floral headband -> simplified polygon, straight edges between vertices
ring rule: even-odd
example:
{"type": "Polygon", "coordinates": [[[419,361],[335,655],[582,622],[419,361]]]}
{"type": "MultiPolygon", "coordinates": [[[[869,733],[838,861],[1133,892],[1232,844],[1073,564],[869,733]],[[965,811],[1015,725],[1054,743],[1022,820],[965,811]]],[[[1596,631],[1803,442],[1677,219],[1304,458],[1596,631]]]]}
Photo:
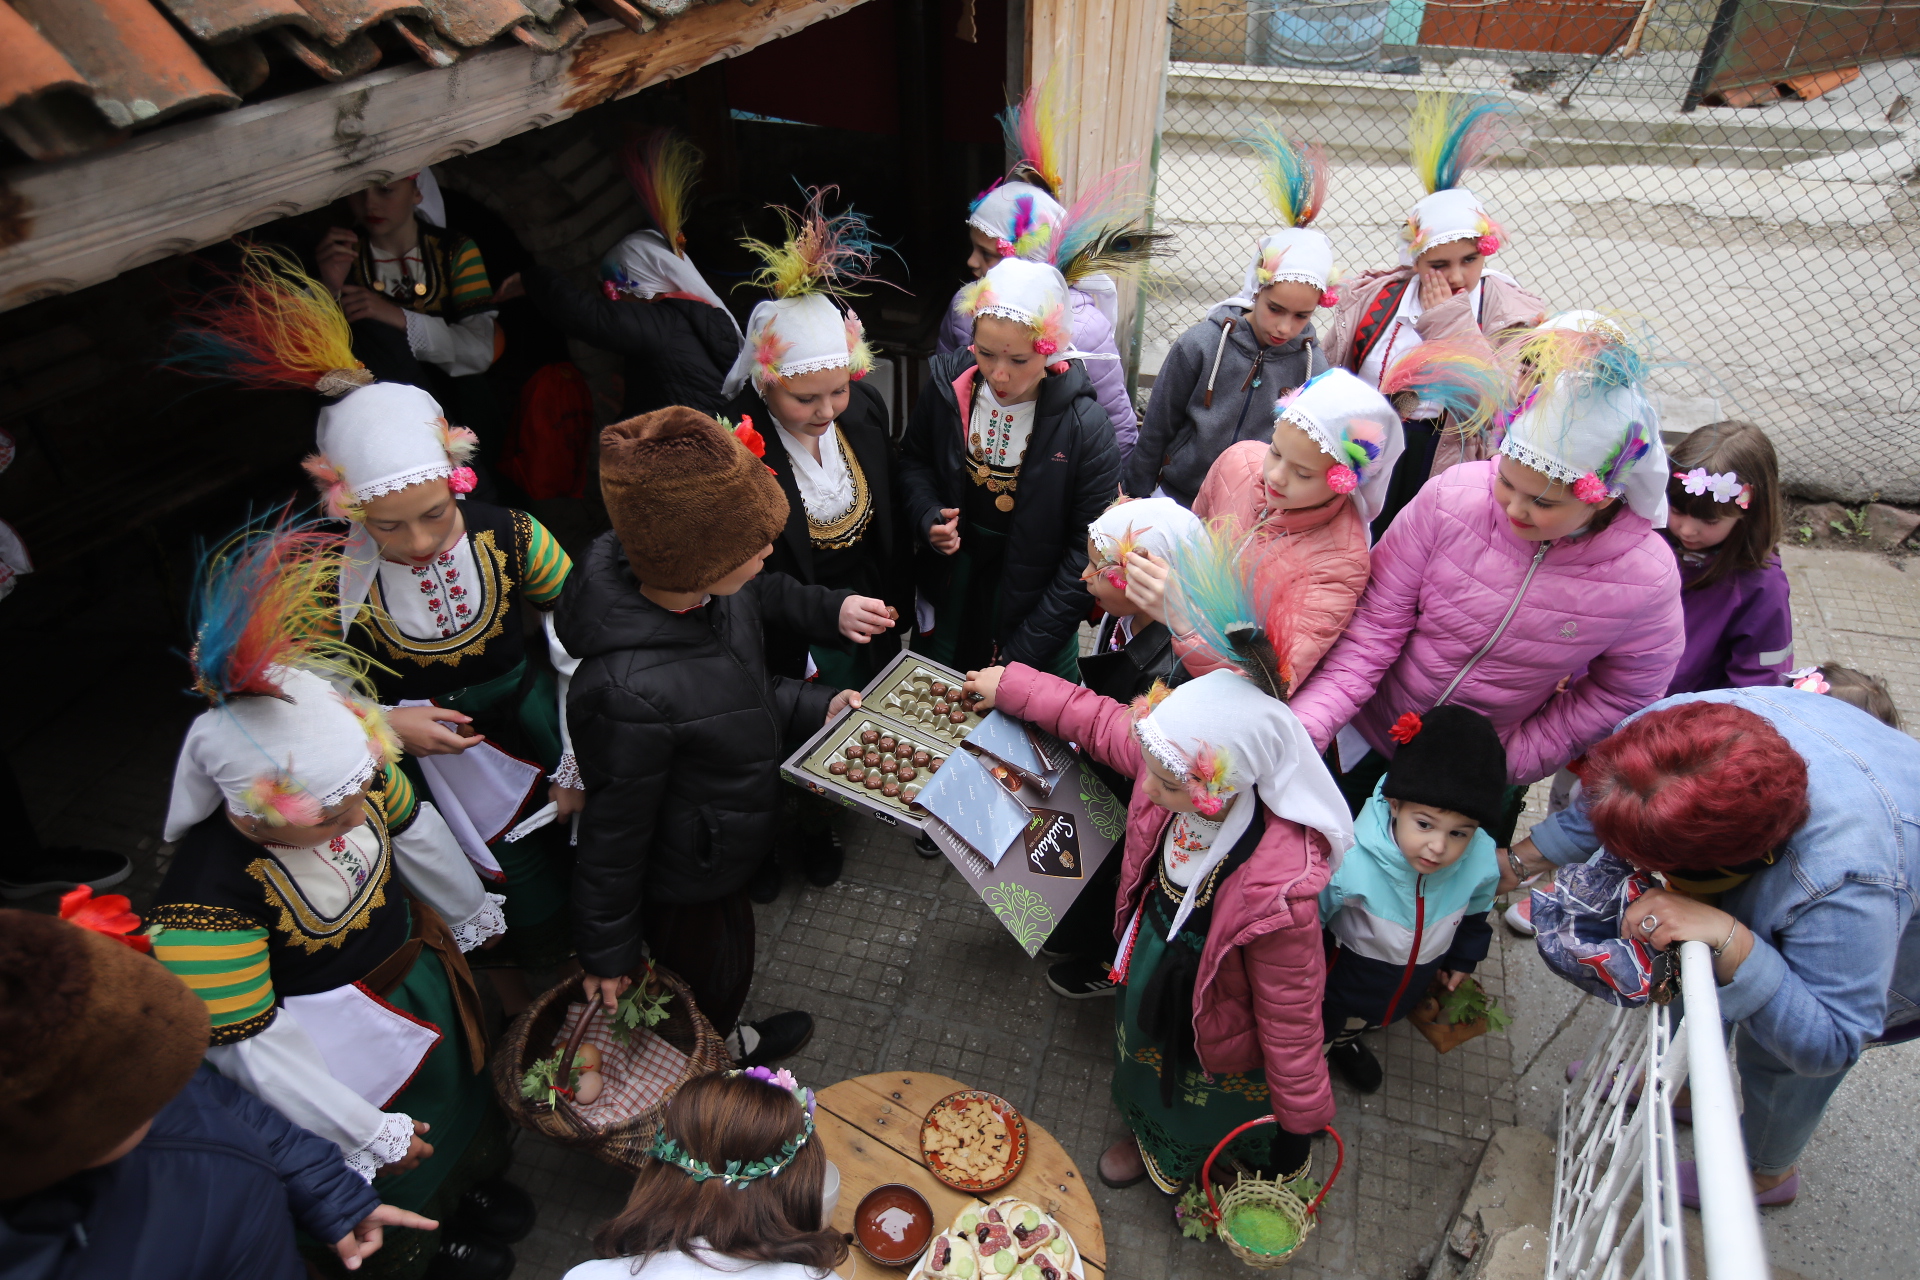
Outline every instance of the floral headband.
{"type": "Polygon", "coordinates": [[[1183,783],[1198,812],[1208,818],[1217,817],[1237,790],[1229,781],[1232,761],[1228,750],[1203,742],[1197,744],[1191,760],[1150,720],[1151,712],[1172,693],[1163,681],[1156,680],[1149,692],[1134,699],[1131,705],[1135,733],[1145,751],[1183,783]]]}
{"type": "Polygon", "coordinates": [[[761,1178],[775,1176],[788,1167],[815,1132],[814,1109],[816,1100],[812,1090],[802,1087],[788,1069],[774,1070],[760,1066],[724,1073],[730,1078],[746,1078],[758,1080],[789,1093],[803,1107],[803,1127],[773,1154],[751,1162],[728,1161],[720,1171],[692,1156],[662,1131],[656,1138],[648,1154],[653,1158],[680,1168],[697,1183],[717,1179],[737,1189],[761,1178]]]}
{"type": "Polygon", "coordinates": [[[1673,477],[1681,481],[1685,493],[1696,496],[1710,492],[1716,504],[1735,504],[1744,511],[1749,508],[1753,491],[1752,484],[1742,484],[1736,472],[1710,473],[1705,467],[1696,467],[1688,472],[1674,471],[1673,477]]]}
{"type": "Polygon", "coordinates": [[[1797,669],[1787,673],[1786,680],[1790,686],[1799,690],[1817,694],[1828,694],[1832,688],[1825,678],[1822,668],[1816,665],[1797,669]]]}

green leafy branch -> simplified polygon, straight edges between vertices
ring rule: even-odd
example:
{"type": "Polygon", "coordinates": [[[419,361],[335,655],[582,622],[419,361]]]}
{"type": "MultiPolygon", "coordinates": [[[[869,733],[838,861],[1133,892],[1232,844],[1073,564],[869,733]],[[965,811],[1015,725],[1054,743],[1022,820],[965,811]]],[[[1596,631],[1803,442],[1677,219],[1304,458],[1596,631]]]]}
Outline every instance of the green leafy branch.
{"type": "Polygon", "coordinates": [[[536,1061],[522,1077],[520,1088],[522,1097],[537,1100],[550,1109],[557,1107],[558,1098],[563,1095],[571,1098],[577,1085],[581,1069],[577,1065],[571,1066],[566,1083],[562,1085],[559,1081],[561,1060],[564,1055],[564,1050],[548,1058],[536,1061]]]}
{"type": "Polygon", "coordinates": [[[629,1042],[634,1031],[642,1027],[651,1028],[669,1017],[667,1007],[672,997],[671,992],[658,983],[650,960],[643,980],[632,985],[621,995],[611,1020],[611,1032],[623,1045],[629,1042]]]}
{"type": "Polygon", "coordinates": [[[1451,992],[1441,999],[1439,1006],[1439,1021],[1448,1025],[1474,1022],[1485,1018],[1490,1031],[1498,1032],[1510,1025],[1513,1019],[1498,1003],[1490,998],[1472,977],[1467,977],[1451,992]]]}

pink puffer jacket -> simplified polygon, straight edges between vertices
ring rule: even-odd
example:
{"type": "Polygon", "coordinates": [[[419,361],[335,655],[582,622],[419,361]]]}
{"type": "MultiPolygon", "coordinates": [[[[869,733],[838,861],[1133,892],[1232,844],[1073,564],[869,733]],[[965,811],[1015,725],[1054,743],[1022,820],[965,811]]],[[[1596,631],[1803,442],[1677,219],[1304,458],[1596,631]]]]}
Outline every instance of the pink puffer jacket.
{"type": "Polygon", "coordinates": [[[1623,509],[1599,534],[1541,544],[1518,539],[1492,492],[1496,462],[1465,463],[1428,482],[1373,549],[1371,581],[1349,629],[1290,704],[1317,744],[1324,747],[1349,720],[1372,747],[1390,757],[1394,746],[1386,731],[1402,713],[1430,710],[1513,610],[1508,627],[1447,699],[1489,716],[1507,749],[1510,782],[1524,785],[1549,775],[1612,731],[1622,719],[1663,697],[1685,645],[1678,572],[1671,551],[1645,518],[1623,509]]]}
{"type": "MultiPolygon", "coordinates": [[[[1194,1019],[1197,1055],[1202,1069],[1216,1076],[1265,1068],[1275,1116],[1290,1133],[1315,1133],[1331,1121],[1335,1108],[1322,1051],[1325,971],[1317,899],[1331,872],[1325,838],[1266,810],[1265,834],[1253,854],[1216,892],[1213,918],[1195,982],[1194,1019]]],[[[1078,744],[1101,763],[1136,779],[1146,772],[1127,706],[1018,663],[1005,667],[995,706],[1078,744]]],[[[1115,938],[1129,926],[1172,814],[1148,800],[1145,786],[1135,786],[1129,811],[1123,866],[1115,909],[1115,938]]]]}

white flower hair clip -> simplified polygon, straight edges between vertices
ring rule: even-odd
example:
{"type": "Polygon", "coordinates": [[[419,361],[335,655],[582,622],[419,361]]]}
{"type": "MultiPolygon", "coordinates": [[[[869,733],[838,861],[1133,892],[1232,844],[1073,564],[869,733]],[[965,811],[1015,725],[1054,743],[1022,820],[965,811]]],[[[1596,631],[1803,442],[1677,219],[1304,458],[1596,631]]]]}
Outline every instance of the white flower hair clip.
{"type": "Polygon", "coordinates": [[[1696,496],[1710,492],[1714,501],[1721,504],[1732,503],[1744,510],[1749,508],[1752,495],[1752,485],[1742,484],[1736,472],[1710,473],[1703,467],[1697,467],[1688,472],[1673,472],[1674,478],[1680,480],[1686,493],[1696,496]]]}

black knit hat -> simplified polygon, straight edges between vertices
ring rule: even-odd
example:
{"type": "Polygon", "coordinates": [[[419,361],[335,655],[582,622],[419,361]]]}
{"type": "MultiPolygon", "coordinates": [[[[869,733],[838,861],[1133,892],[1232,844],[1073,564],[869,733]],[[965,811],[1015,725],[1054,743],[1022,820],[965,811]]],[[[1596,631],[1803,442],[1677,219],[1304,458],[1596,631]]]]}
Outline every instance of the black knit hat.
{"type": "Polygon", "coordinates": [[[1497,825],[1504,813],[1508,766],[1505,751],[1489,718],[1456,705],[1441,705],[1421,716],[1404,714],[1390,732],[1399,745],[1386,774],[1382,791],[1386,797],[1435,806],[1464,814],[1487,828],[1497,825]]]}

